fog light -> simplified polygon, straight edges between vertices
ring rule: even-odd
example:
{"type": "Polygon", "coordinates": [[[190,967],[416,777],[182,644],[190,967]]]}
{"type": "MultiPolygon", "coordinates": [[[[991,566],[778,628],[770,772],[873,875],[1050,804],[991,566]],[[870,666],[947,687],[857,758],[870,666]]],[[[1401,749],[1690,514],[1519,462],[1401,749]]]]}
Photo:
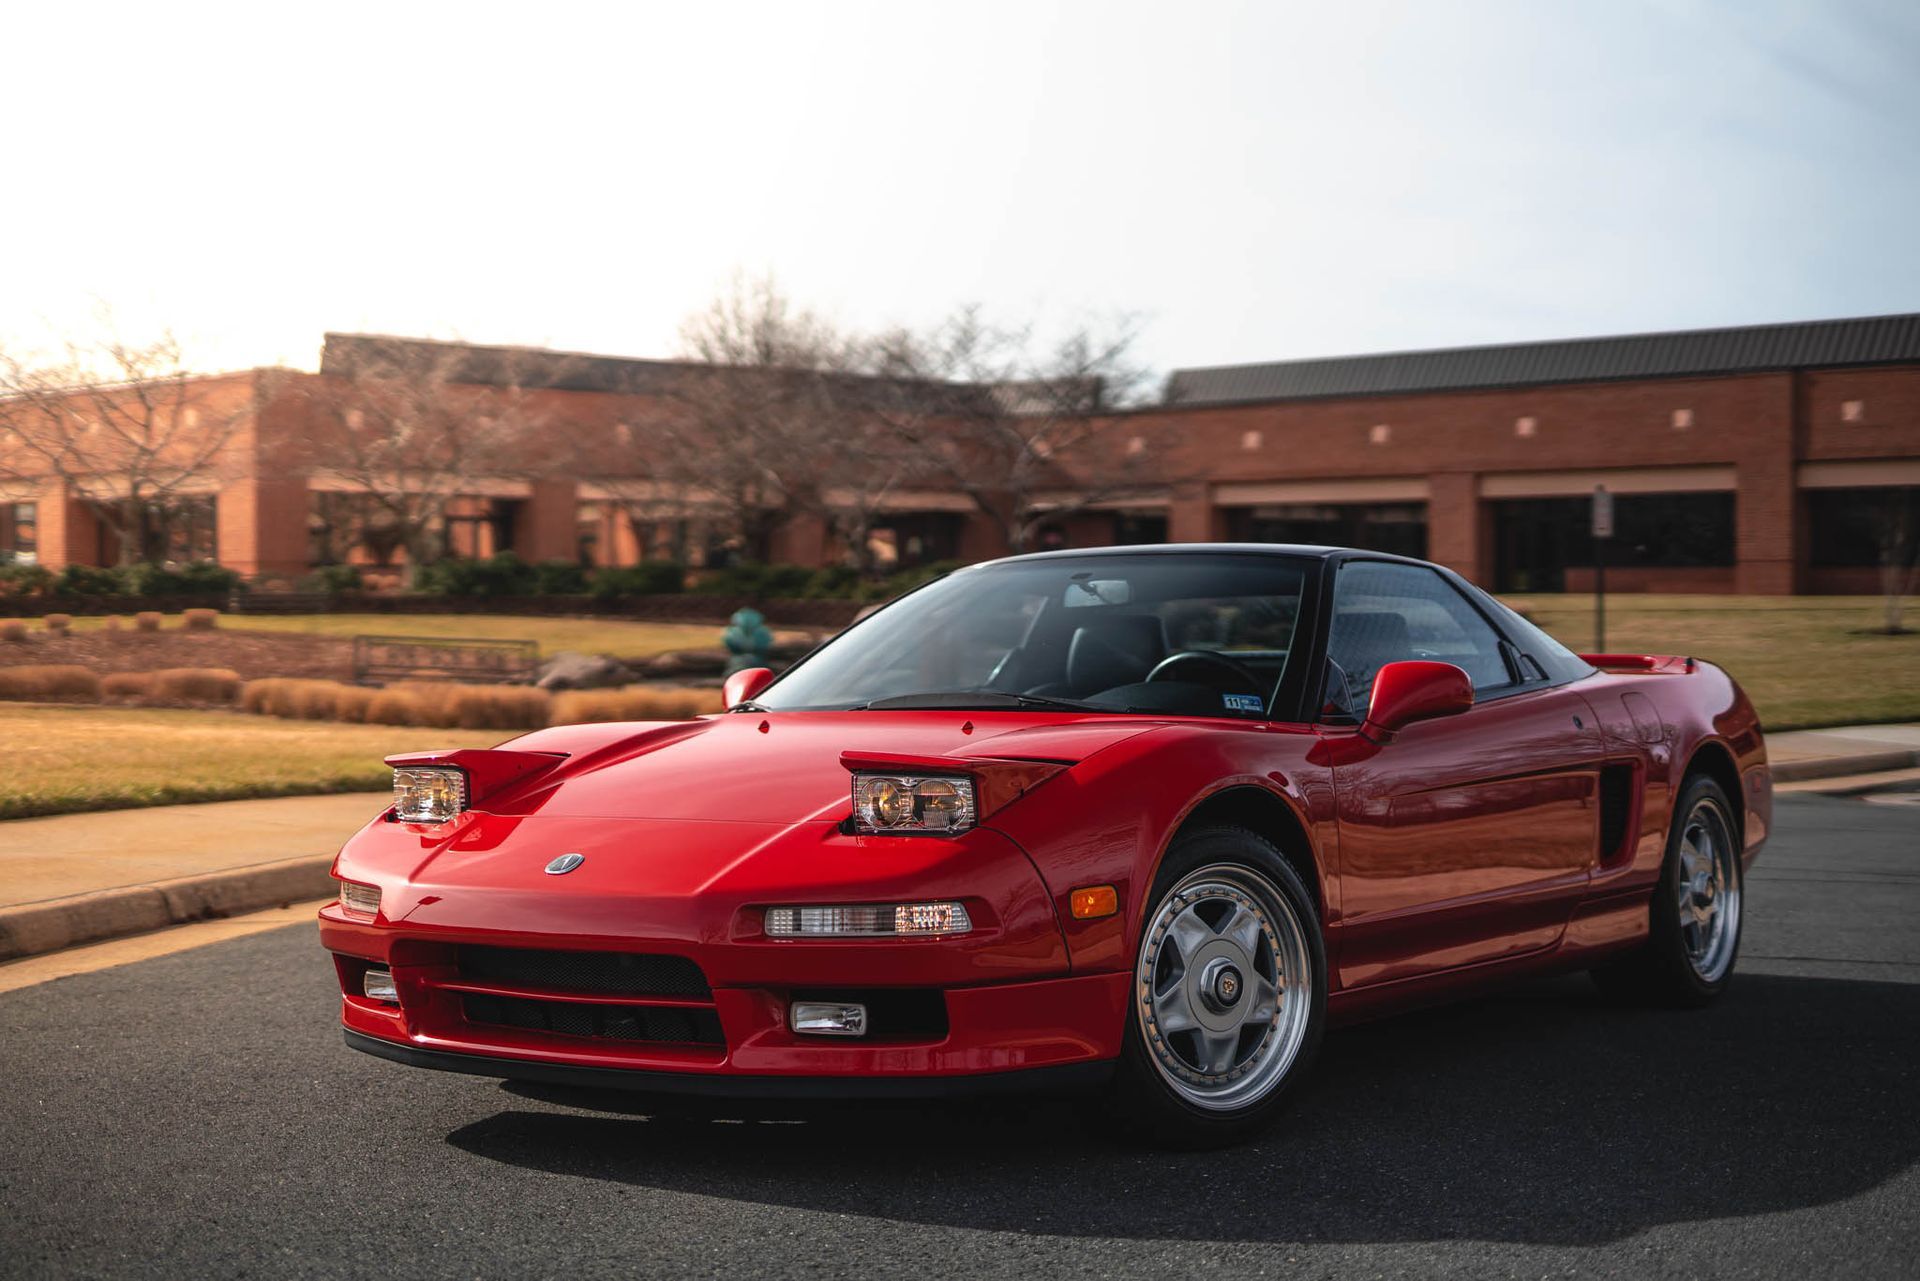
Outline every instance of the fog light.
{"type": "Polygon", "coordinates": [[[867,1027],[866,1007],[861,1004],[830,1002],[793,1002],[790,1012],[790,1027],[796,1033],[837,1036],[863,1036],[867,1027]]]}
{"type": "Polygon", "coordinates": [[[930,936],[965,933],[974,928],[964,904],[948,902],[870,905],[777,907],[765,911],[764,932],[771,937],[887,937],[930,936]]]}
{"type": "Polygon", "coordinates": [[[369,998],[389,1004],[398,1005],[397,987],[389,969],[373,968],[366,971],[363,978],[363,994],[369,998]]]}

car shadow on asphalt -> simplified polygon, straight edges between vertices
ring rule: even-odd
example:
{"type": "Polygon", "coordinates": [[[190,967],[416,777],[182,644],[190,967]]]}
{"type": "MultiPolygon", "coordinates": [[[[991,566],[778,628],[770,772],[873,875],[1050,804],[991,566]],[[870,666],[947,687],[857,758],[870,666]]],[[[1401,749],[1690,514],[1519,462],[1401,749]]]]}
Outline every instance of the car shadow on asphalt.
{"type": "Polygon", "coordinates": [[[1578,977],[1330,1033],[1313,1079],[1274,1132],[1223,1153],[1170,1153],[1127,1146],[1088,1126],[1084,1109],[1043,1099],[965,1106],[827,1107],[724,1120],[633,1115],[634,1100],[520,1089],[531,1101],[455,1130],[447,1141],[465,1152],[520,1168],[748,1202],[949,1227],[1135,1239],[1374,1242],[1462,1239],[1562,1244],[1607,1243],[1656,1224],[1777,1212],[1850,1198],[1905,1170],[1920,1153],[1920,985],[1743,974],[1715,1008],[1688,1013],[1608,1006],[1578,977]],[[551,1110],[554,1100],[613,1113],[551,1110]]]}

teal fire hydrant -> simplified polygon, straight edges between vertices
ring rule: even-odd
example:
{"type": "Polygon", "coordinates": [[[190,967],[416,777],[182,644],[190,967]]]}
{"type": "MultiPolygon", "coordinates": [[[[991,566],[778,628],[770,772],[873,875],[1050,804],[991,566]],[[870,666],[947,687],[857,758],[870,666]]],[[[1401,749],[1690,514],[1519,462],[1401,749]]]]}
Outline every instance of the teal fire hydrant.
{"type": "Polygon", "coordinates": [[[737,671],[770,665],[767,654],[774,640],[761,613],[751,608],[742,608],[730,617],[730,624],[723,633],[723,642],[730,655],[724,673],[730,675],[737,671]]]}

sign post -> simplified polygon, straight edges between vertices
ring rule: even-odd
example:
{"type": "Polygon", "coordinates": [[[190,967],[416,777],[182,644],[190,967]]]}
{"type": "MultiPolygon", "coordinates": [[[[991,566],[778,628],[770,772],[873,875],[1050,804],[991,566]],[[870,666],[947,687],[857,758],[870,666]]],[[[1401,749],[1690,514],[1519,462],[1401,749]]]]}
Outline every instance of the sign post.
{"type": "Polygon", "coordinates": [[[1606,653],[1605,626],[1605,588],[1606,546],[1614,532],[1614,512],[1613,497],[1603,485],[1596,485],[1592,497],[1591,522],[1590,528],[1594,546],[1595,584],[1595,652],[1606,653]]]}

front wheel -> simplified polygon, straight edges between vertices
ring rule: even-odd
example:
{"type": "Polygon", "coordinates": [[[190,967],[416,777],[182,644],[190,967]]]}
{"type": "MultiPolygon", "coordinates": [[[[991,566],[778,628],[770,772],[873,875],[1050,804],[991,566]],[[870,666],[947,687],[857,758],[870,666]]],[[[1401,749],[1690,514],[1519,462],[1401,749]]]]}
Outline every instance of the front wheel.
{"type": "Polygon", "coordinates": [[[1110,1102],[1122,1123],[1165,1145],[1192,1148],[1219,1146],[1248,1138],[1276,1120],[1285,1093],[1304,1074],[1318,1048],[1326,1007],[1326,968],[1317,912],[1301,878],[1270,843],[1243,828],[1201,829],[1178,838],[1158,874],[1136,957],[1126,1039],[1110,1102]]]}

